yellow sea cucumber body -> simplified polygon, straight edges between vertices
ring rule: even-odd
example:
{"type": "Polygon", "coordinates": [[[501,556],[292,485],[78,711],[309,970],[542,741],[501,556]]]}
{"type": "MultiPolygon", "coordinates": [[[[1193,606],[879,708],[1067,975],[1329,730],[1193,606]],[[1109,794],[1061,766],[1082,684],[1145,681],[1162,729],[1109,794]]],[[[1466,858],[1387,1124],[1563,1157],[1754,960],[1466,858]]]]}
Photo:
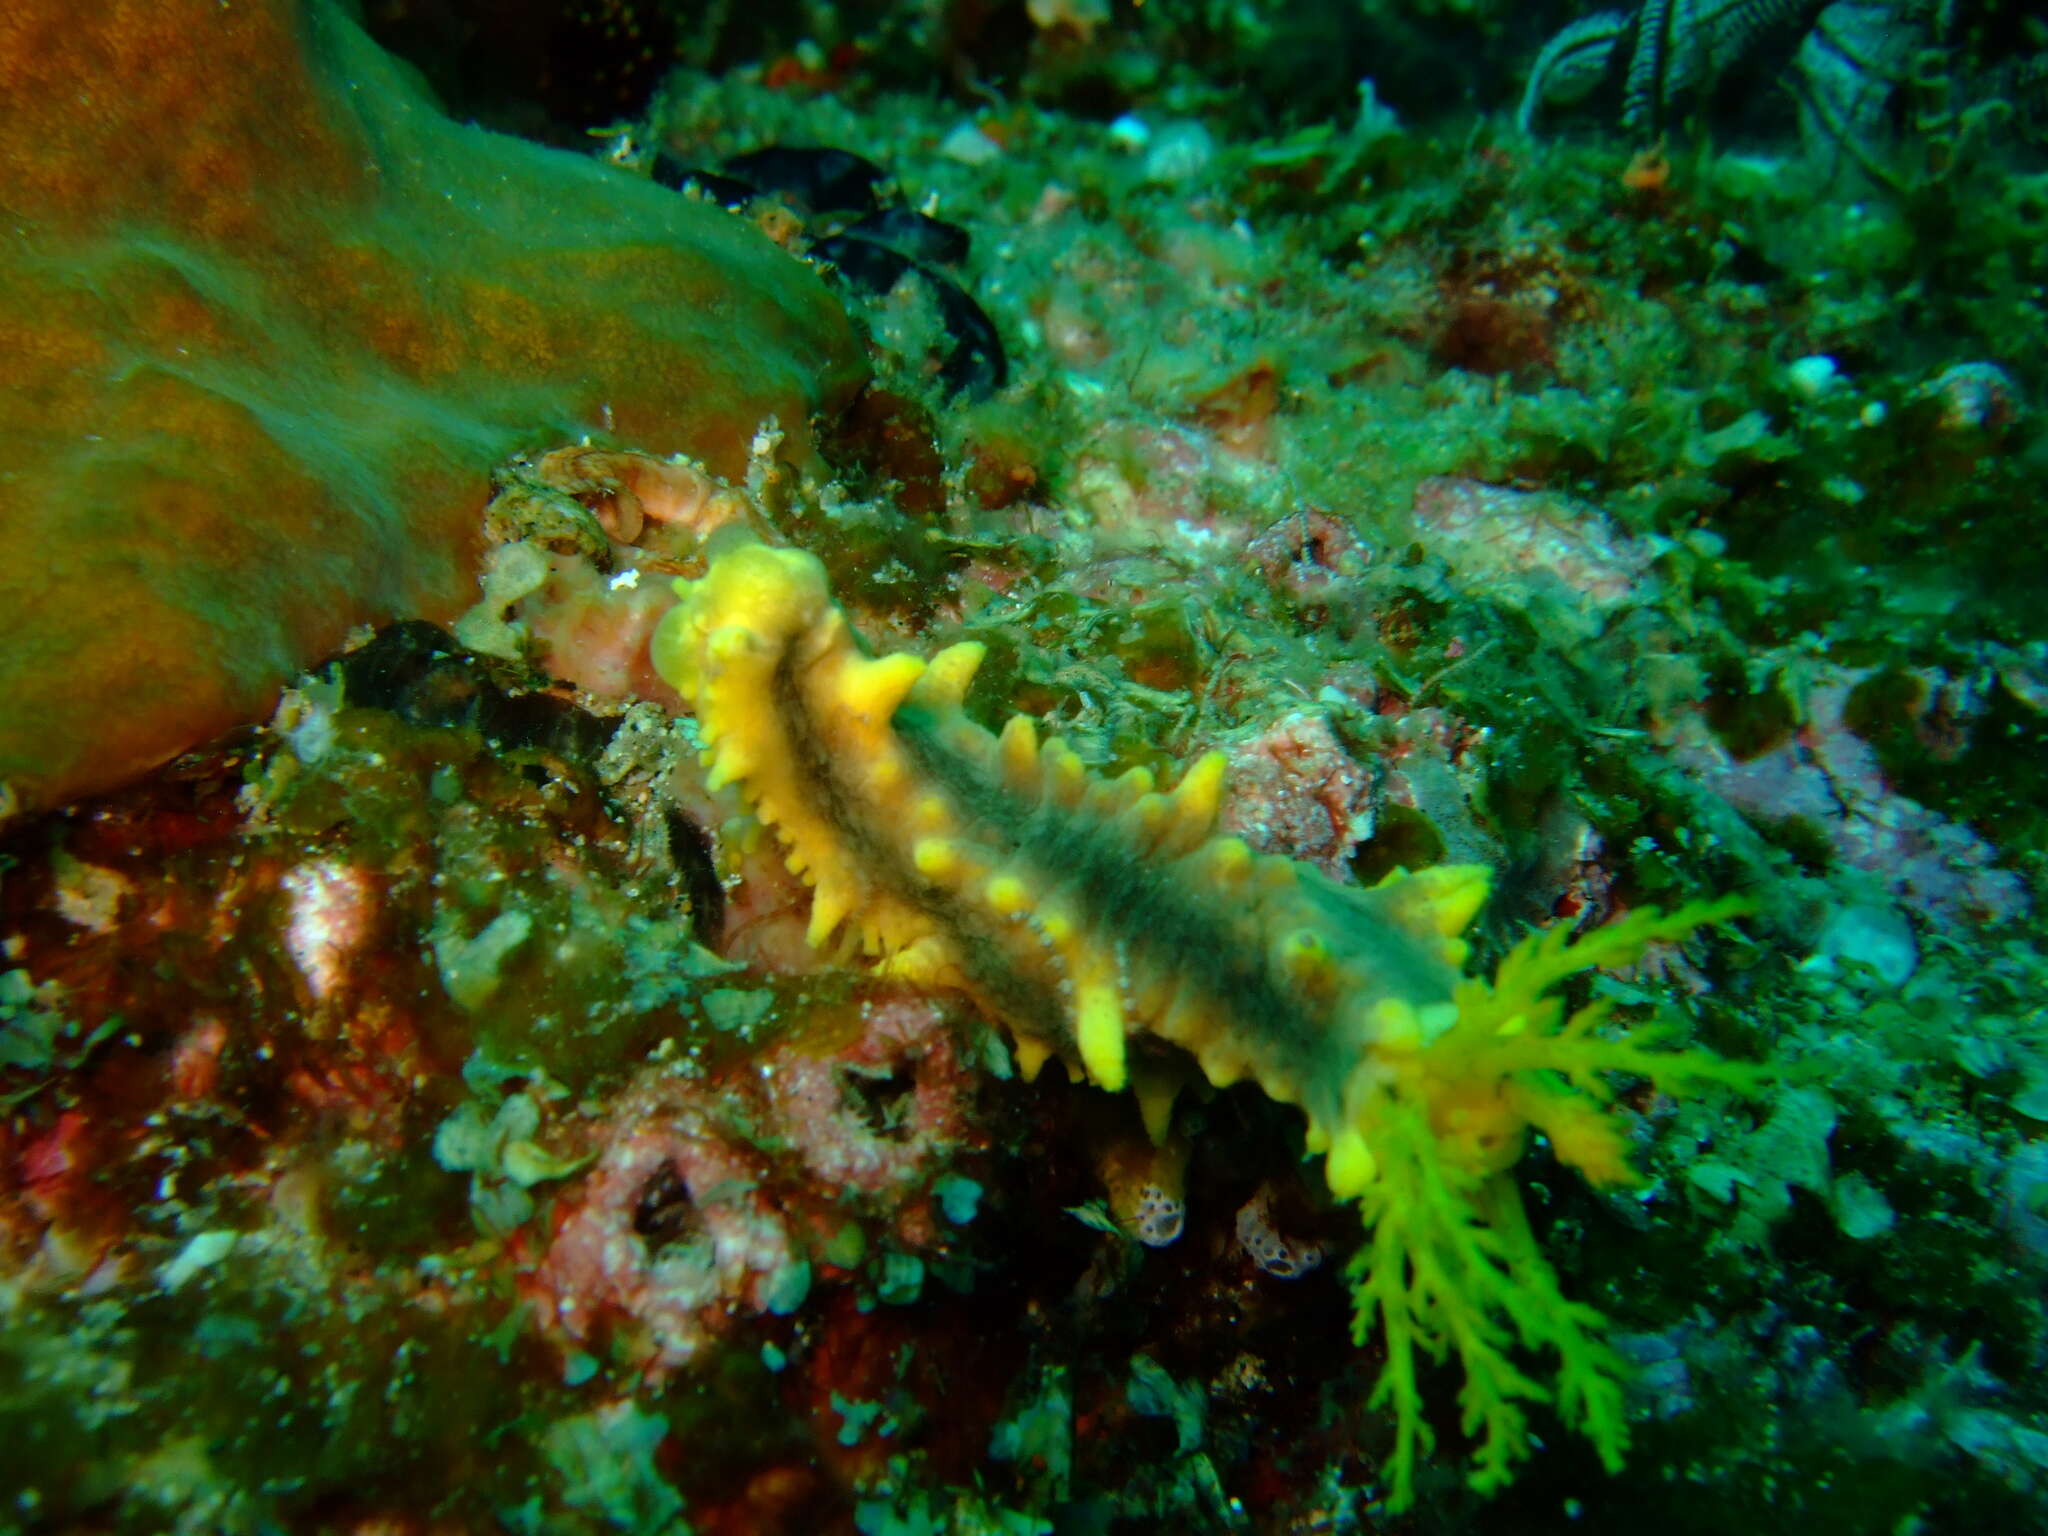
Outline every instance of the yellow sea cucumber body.
{"type": "Polygon", "coordinates": [[[822,946],[846,925],[892,975],[965,992],[1010,1033],[1027,1076],[1055,1055],[1106,1089],[1136,1088],[1155,1132],[1162,1133],[1178,1076],[1154,1040],[1182,1048],[1219,1087],[1247,1077],[1307,1114],[1310,1147],[1329,1151],[1332,1187],[1349,1195],[1371,1178],[1371,1156],[1346,1127],[1380,1053],[1412,1054],[1449,1023],[1466,946],[1459,936],[1487,894],[1485,871],[1464,866],[1396,876],[1371,890],[1343,887],[1314,869],[1212,834],[1222,785],[1222,758],[1200,758],[1167,794],[1141,769],[1104,781],[1057,738],[1040,741],[1029,719],[1014,717],[998,737],[961,710],[982,649],[959,644],[931,658],[865,655],[829,594],[822,565],[805,552],[747,544],[720,555],[701,581],[676,584],[681,601],[655,634],[654,663],[697,711],[713,786],[735,782],[815,893],[809,939],[822,946]]]}

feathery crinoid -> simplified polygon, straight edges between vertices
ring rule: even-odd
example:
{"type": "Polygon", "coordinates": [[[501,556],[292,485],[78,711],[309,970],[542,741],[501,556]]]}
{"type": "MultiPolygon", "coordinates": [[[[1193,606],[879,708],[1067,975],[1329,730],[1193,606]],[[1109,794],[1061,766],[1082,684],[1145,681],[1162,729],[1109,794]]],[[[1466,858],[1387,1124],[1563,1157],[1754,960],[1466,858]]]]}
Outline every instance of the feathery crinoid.
{"type": "Polygon", "coordinates": [[[1504,1486],[1530,1448],[1527,1405],[1552,1402],[1565,1424],[1585,1435],[1610,1471],[1619,1466],[1627,1445],[1622,1363],[1603,1341],[1604,1320],[1596,1308],[1568,1299],[1535,1240],[1510,1173],[1532,1131],[1541,1132],[1558,1158],[1598,1188],[1633,1183],[1625,1121],[1614,1111],[1612,1076],[1645,1080],[1660,1094],[1689,1095],[1714,1085],[1754,1092],[1764,1071],[1696,1050],[1666,1051],[1658,1027],[1611,1031],[1606,1004],[1597,1001],[1568,1012],[1556,989],[1576,972],[1631,963],[1653,944],[1677,942],[1701,927],[1751,910],[1745,900],[1734,898],[1662,912],[1645,909],[1573,941],[1562,927],[1532,933],[1505,957],[1492,980],[1467,976],[1457,987],[1455,1023],[1410,1053],[1381,1050],[1347,1095],[1349,1123],[1365,1145],[1364,1172],[1337,1189],[1357,1201],[1369,1236],[1347,1268],[1355,1293],[1354,1337],[1362,1344],[1379,1328],[1387,1356],[1370,1402],[1394,1413],[1397,1441],[1386,1472],[1393,1509],[1413,1502],[1416,1463],[1434,1444],[1421,1391],[1418,1356],[1455,1357],[1462,1371],[1461,1428],[1476,1440],[1472,1483],[1484,1492],[1504,1486]],[[1548,1352],[1556,1356],[1554,1389],[1527,1374],[1515,1356],[1548,1352]]]}
{"type": "Polygon", "coordinates": [[[1821,10],[1826,0],[1644,0],[1633,13],[1605,11],[1576,20],[1555,34],[1535,58],[1518,112],[1518,124],[1526,133],[1545,108],[1571,106],[1619,76],[1621,125],[1636,139],[1653,140],[1668,132],[1680,111],[1707,93],[1732,68],[1750,64],[1775,40],[1789,40],[1821,10]]]}

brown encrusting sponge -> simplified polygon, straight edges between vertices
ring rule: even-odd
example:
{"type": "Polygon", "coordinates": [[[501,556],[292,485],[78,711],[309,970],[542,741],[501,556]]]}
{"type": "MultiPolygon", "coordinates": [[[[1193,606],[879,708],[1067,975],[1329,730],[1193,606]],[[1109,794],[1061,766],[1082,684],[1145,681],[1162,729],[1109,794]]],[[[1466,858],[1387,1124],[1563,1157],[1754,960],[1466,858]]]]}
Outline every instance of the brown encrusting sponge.
{"type": "Polygon", "coordinates": [[[808,938],[821,947],[848,930],[891,976],[964,992],[1009,1032],[1027,1077],[1053,1055],[1106,1090],[1134,1089],[1156,1136],[1164,1136],[1188,1057],[1218,1087],[1249,1077],[1274,1099],[1300,1106],[1334,1194],[1358,1201],[1373,1237],[1352,1264],[1361,1339],[1378,1319],[1390,1354],[1375,1400],[1395,1409],[1394,1498],[1408,1499],[1416,1456],[1429,1445],[1412,1353],[1456,1350],[1466,1371],[1466,1426],[1480,1435],[1476,1482],[1497,1487],[1529,1445],[1521,1403],[1551,1396],[1509,1362],[1511,1343],[1559,1352],[1558,1410],[1617,1465],[1626,1440],[1616,1358],[1598,1341],[1599,1314],[1564,1299],[1527,1226],[1509,1170],[1534,1127],[1594,1183],[1629,1181],[1625,1133],[1601,1074],[1632,1072],[1673,1093],[1754,1075],[1701,1053],[1650,1051],[1647,1039],[1598,1036],[1600,1004],[1570,1014],[1550,992],[1572,972],[1619,962],[1739,908],[1729,903],[1634,916],[1572,944],[1561,931],[1534,935],[1510,955],[1493,983],[1464,976],[1465,929],[1488,895],[1488,871],[1472,865],[1397,872],[1370,890],[1342,885],[1315,869],[1212,834],[1223,780],[1220,755],[1199,758],[1167,794],[1141,769],[1106,782],[1021,716],[993,736],[960,708],[983,648],[960,643],[931,657],[864,654],[811,554],[746,542],[719,554],[654,635],[654,665],[697,711],[712,788],[737,783],[815,894],[808,938]]]}
{"type": "Polygon", "coordinates": [[[263,713],[293,674],[337,649],[356,624],[451,619],[474,599],[478,520],[495,468],[523,449],[588,438],[737,471],[764,417],[795,424],[851,395],[866,371],[852,327],[817,275],[739,220],[594,161],[449,120],[333,0],[9,0],[0,7],[0,686],[0,818],[104,791],[263,713]]]}

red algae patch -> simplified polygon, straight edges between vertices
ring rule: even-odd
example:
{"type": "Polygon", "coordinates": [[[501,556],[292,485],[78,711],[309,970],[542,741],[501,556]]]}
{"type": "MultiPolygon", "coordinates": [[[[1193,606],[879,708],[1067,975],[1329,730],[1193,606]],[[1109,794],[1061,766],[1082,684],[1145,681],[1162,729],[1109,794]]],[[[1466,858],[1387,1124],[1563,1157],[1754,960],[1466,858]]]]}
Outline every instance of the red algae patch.
{"type": "Polygon", "coordinates": [[[0,814],[105,789],[261,711],[289,673],[337,647],[352,625],[410,615],[449,619],[470,600],[476,525],[491,466],[524,445],[598,433],[735,472],[764,417],[793,430],[856,383],[859,352],[843,315],[813,274],[739,221],[598,163],[449,122],[326,0],[120,2],[90,9],[24,0],[0,14],[0,570],[0,814]]]}

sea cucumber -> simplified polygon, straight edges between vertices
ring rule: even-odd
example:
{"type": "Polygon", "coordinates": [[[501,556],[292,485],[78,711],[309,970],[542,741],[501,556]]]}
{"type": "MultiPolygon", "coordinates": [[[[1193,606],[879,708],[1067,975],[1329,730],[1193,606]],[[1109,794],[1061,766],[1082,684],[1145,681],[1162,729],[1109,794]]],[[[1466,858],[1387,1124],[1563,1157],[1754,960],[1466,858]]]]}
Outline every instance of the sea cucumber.
{"type": "Polygon", "coordinates": [[[822,565],[808,553],[748,543],[720,554],[701,581],[676,584],[681,600],[654,636],[655,666],[697,710],[713,788],[734,782],[786,847],[789,866],[815,889],[808,937],[822,947],[848,924],[862,951],[900,978],[964,991],[1010,1033],[1027,1077],[1053,1055],[1109,1091],[1132,1087],[1160,1136],[1186,1070],[1164,1044],[1181,1048],[1218,1087],[1251,1077],[1273,1098],[1304,1110],[1311,1150],[1329,1152],[1332,1188],[1350,1193],[1371,1171],[1349,1104],[1376,1049],[1419,1046],[1449,1023],[1466,944],[1458,937],[1487,895],[1487,872],[1468,865],[1397,874],[1370,890],[1343,886],[1310,867],[1212,835],[1222,787],[1223,757],[1200,757],[1167,794],[1140,768],[1111,781],[1092,776],[1069,747],[1016,716],[995,736],[961,709],[983,647],[959,643],[930,658],[865,655],[829,594],[822,565]]]}
{"type": "Polygon", "coordinates": [[[1612,1470],[1627,1447],[1621,1359],[1601,1341],[1604,1318],[1564,1295],[1534,1236],[1510,1171],[1534,1131],[1594,1185],[1634,1183],[1627,1134],[1608,1075],[1637,1075],[1659,1094],[1697,1093],[1711,1083],[1753,1092],[1766,1074],[1700,1051],[1659,1049],[1664,1029],[1613,1030],[1604,1001],[1569,1010],[1556,991],[1565,980],[1750,909],[1740,897],[1629,916],[1575,939],[1563,926],[1526,935],[1488,979],[1464,975],[1465,929],[1488,895],[1488,872],[1472,865],[1400,872],[1365,890],[1214,832],[1224,768],[1219,754],[1199,758],[1167,794],[1140,768],[1106,781],[1020,716],[992,735],[962,709],[983,648],[959,643],[930,657],[864,654],[811,554],[748,543],[725,547],[655,631],[653,661],[697,713],[711,788],[736,783],[814,893],[810,941],[859,948],[897,978],[965,992],[1008,1031],[1027,1077],[1053,1057],[1105,1089],[1133,1089],[1154,1142],[1165,1142],[1189,1059],[1218,1087],[1251,1077],[1275,1100],[1299,1106],[1332,1194],[1356,1202],[1369,1239],[1349,1262],[1356,1342],[1381,1334],[1386,1358],[1367,1406],[1392,1410],[1397,1432],[1385,1468],[1392,1511],[1414,1502],[1416,1466],[1432,1445],[1416,1355],[1459,1357],[1463,1430],[1475,1440],[1473,1485],[1496,1490],[1533,1446],[1525,1404],[1548,1400],[1612,1470]],[[1515,1350],[1556,1354],[1555,1389],[1541,1388],[1510,1357],[1515,1350]]]}

